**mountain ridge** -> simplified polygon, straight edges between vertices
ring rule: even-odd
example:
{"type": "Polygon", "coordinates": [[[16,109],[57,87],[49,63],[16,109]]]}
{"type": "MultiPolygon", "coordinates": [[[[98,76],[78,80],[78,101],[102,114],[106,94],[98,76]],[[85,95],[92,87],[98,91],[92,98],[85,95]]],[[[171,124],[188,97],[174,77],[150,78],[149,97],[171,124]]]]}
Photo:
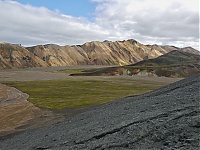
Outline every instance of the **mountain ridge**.
{"type": "Polygon", "coordinates": [[[39,67],[60,66],[88,65],[127,65],[139,62],[140,61],[157,57],[167,53],[173,50],[187,51],[193,53],[200,53],[191,47],[179,48],[172,46],[147,45],[142,44],[134,39],[128,39],[130,40],[118,41],[113,42],[111,41],[105,41],[101,42],[97,41],[84,43],[83,45],[76,45],[68,46],[70,45],[61,46],[54,44],[39,45],[28,47],[24,47],[19,44],[11,44],[3,42],[0,43],[0,69],[25,68],[39,67]]]}

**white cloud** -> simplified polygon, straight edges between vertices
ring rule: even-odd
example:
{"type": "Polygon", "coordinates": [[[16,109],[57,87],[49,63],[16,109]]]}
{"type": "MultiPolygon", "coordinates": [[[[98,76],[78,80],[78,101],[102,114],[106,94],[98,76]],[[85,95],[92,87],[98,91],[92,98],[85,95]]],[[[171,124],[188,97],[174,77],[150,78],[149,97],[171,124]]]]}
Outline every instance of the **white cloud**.
{"type": "Polygon", "coordinates": [[[101,27],[93,23],[89,22],[83,18],[77,18],[70,16],[64,15],[57,12],[53,12],[43,7],[38,8],[27,5],[23,5],[13,1],[0,1],[0,27],[1,29],[0,40],[2,40],[13,43],[21,43],[25,45],[43,44],[47,43],[66,44],[73,44],[82,43],[87,41],[103,39],[107,36],[107,32],[101,29],[101,27]]]}
{"type": "Polygon", "coordinates": [[[58,10],[54,12],[42,7],[39,8],[28,5],[23,5],[13,1],[0,1],[0,27],[1,29],[0,40],[13,43],[20,43],[24,45],[34,45],[39,44],[52,43],[64,45],[69,44],[81,44],[85,42],[98,40],[102,41],[107,39],[110,40],[122,40],[132,38],[146,44],[169,44],[177,46],[192,46],[197,49],[199,48],[199,9],[198,0],[164,0],[160,1],[156,0],[90,0],[98,4],[97,5],[95,15],[95,21],[93,22],[88,21],[87,18],[77,18],[77,17],[62,15],[58,10]]]}
{"type": "Polygon", "coordinates": [[[170,44],[174,43],[177,46],[192,46],[198,49],[199,33],[199,15],[198,0],[164,0],[160,1],[156,0],[109,0],[92,0],[94,1],[98,1],[98,6],[96,10],[96,22],[103,27],[110,28],[114,28],[116,32],[120,32],[122,36],[124,34],[129,38],[134,38],[141,41],[146,43],[151,40],[157,43],[170,44]],[[184,41],[180,42],[180,37],[184,41]]]}

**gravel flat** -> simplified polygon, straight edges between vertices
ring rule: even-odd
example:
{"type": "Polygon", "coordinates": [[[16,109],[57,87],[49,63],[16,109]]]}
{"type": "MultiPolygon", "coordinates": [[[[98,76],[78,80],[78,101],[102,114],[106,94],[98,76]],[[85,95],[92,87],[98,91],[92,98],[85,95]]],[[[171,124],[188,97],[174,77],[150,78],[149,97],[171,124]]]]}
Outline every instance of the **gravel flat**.
{"type": "Polygon", "coordinates": [[[30,81],[49,80],[56,80],[70,78],[122,78],[122,79],[126,78],[135,80],[136,79],[145,79],[150,81],[155,80],[160,82],[164,82],[171,83],[179,80],[182,78],[175,78],[159,77],[155,77],[131,76],[126,75],[122,76],[69,76],[69,74],[60,72],[57,70],[76,69],[83,69],[100,68],[109,67],[107,66],[66,66],[64,67],[52,67],[34,68],[29,68],[6,70],[0,70],[0,82],[4,82],[21,81],[30,81]]]}
{"type": "Polygon", "coordinates": [[[138,149],[145,150],[170,149],[195,150],[200,149],[199,141],[200,125],[200,109],[199,105],[200,91],[200,74],[179,81],[162,88],[142,95],[131,97],[127,97],[104,105],[87,112],[78,115],[74,117],[49,126],[18,134],[8,139],[0,141],[0,150],[74,150],[78,149],[93,150],[103,150],[110,149],[114,150],[125,149],[138,149]]]}
{"type": "Polygon", "coordinates": [[[67,78],[71,78],[69,75],[69,74],[58,72],[58,70],[75,69],[83,69],[98,68],[109,67],[107,66],[93,66],[87,65],[89,66],[71,66],[53,67],[48,67],[34,68],[30,68],[14,69],[0,70],[0,82],[17,81],[30,81],[47,80],[54,80],[67,78]]]}

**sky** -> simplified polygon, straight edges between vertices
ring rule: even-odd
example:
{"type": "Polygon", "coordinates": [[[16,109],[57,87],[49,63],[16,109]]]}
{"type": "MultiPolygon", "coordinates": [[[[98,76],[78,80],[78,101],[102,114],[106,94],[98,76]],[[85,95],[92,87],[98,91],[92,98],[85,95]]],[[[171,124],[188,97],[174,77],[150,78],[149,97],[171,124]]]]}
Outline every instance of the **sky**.
{"type": "Polygon", "coordinates": [[[35,7],[45,7],[50,10],[53,11],[57,11],[63,14],[67,14],[76,17],[83,17],[92,18],[93,13],[95,10],[96,6],[94,2],[87,0],[52,0],[17,0],[19,3],[27,5],[31,5],[35,7]]]}
{"type": "Polygon", "coordinates": [[[112,41],[134,39],[144,44],[173,45],[179,47],[183,47],[190,46],[199,50],[199,0],[0,0],[0,41],[4,42],[21,44],[24,46],[29,46],[43,44],[73,45],[77,45],[92,41],[101,41],[108,40],[112,41]]]}

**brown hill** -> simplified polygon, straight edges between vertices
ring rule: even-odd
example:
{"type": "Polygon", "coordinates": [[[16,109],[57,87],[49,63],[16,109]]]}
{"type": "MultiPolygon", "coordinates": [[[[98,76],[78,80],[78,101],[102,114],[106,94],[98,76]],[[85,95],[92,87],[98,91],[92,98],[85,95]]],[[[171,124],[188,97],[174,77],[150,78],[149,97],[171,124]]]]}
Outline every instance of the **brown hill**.
{"type": "Polygon", "coordinates": [[[167,45],[163,45],[165,46],[160,46],[160,47],[168,52],[174,51],[175,50],[187,52],[198,55],[200,55],[200,52],[197,50],[191,47],[178,48],[178,47],[167,45]]]}
{"type": "MultiPolygon", "coordinates": [[[[41,45],[30,47],[26,48],[20,45],[14,44],[4,43],[0,43],[0,69],[20,68],[35,67],[60,66],[88,65],[127,65],[136,63],[143,60],[155,58],[171,51],[175,47],[171,46],[145,45],[143,45],[135,40],[131,39],[130,40],[118,41],[113,42],[109,41],[99,42],[89,42],[82,45],[66,46],[61,46],[53,44],[41,45]]],[[[177,48],[179,50],[194,52],[198,51],[192,48],[188,47],[183,49],[177,48]]]]}
{"type": "Polygon", "coordinates": [[[4,69],[19,68],[36,67],[46,67],[48,66],[46,62],[41,60],[40,58],[29,51],[25,48],[21,46],[16,44],[0,43],[0,69],[4,69]]]}
{"type": "Polygon", "coordinates": [[[28,47],[27,49],[32,53],[37,56],[45,62],[50,66],[65,66],[80,65],[84,65],[91,64],[90,61],[89,61],[86,53],[81,47],[77,46],[62,46],[51,44],[47,44],[49,45],[40,45],[32,47],[28,47]]]}
{"type": "Polygon", "coordinates": [[[93,42],[89,42],[82,45],[72,46],[60,46],[51,44],[47,45],[41,45],[27,48],[28,50],[38,56],[50,66],[60,66],[81,65],[85,65],[89,64],[96,65],[125,65],[130,64],[141,61],[141,60],[149,58],[153,58],[157,57],[166,53],[166,51],[161,52],[155,49],[150,48],[134,40],[129,40],[125,41],[120,41],[112,42],[108,41],[100,42],[97,41],[93,42]]]}
{"type": "Polygon", "coordinates": [[[183,50],[181,51],[192,53],[198,55],[200,55],[200,52],[197,50],[191,47],[185,47],[180,49],[183,50]]]}
{"type": "Polygon", "coordinates": [[[85,44],[81,46],[86,52],[88,55],[89,59],[93,64],[98,65],[125,65],[135,63],[148,58],[155,58],[166,53],[167,52],[163,51],[161,52],[155,49],[150,48],[140,43],[135,40],[131,39],[132,40],[122,41],[118,41],[112,42],[108,41],[100,42],[93,42],[85,43],[85,44]]]}

